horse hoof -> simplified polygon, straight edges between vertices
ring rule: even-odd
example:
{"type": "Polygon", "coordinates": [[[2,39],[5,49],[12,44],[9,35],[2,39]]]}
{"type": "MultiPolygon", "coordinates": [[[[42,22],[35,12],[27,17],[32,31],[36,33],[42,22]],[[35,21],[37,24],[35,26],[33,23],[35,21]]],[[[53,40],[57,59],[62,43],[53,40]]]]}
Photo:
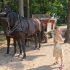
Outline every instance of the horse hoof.
{"type": "Polygon", "coordinates": [[[9,53],[6,53],[6,56],[9,56],[9,53]]]}
{"type": "Polygon", "coordinates": [[[16,53],[11,56],[17,57],[19,55],[16,53]]]}
{"type": "Polygon", "coordinates": [[[22,54],[19,54],[18,57],[22,57],[22,54]]]}
{"type": "Polygon", "coordinates": [[[40,48],[37,49],[40,50],[40,48]]]}
{"type": "Polygon", "coordinates": [[[24,57],[20,60],[22,61],[26,59],[26,57],[24,57]]]}
{"type": "Polygon", "coordinates": [[[35,51],[37,48],[34,48],[35,51]]]}

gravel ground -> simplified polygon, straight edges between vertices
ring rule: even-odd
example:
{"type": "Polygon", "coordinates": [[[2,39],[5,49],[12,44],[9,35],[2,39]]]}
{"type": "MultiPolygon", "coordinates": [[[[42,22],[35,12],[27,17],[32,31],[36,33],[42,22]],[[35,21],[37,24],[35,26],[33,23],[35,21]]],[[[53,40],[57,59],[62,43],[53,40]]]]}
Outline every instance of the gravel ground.
{"type": "MultiPolygon", "coordinates": [[[[6,41],[3,41],[3,44],[0,45],[0,70],[61,70],[59,69],[60,63],[60,58],[59,60],[59,64],[57,65],[53,65],[54,61],[55,63],[55,58],[53,56],[53,46],[54,48],[53,40],[51,37],[48,41],[48,43],[42,43],[42,46],[39,51],[37,48],[37,50],[33,50],[34,46],[33,44],[30,44],[30,47],[26,47],[26,54],[27,56],[25,60],[21,61],[19,60],[22,58],[22,54],[19,58],[18,56],[19,54],[19,50],[17,45],[17,53],[15,56],[11,56],[13,55],[13,50],[12,39],[11,41],[10,50],[10,54],[8,55],[6,55],[6,48],[7,50],[6,45],[6,41]]],[[[63,70],[70,70],[70,44],[66,43],[63,43],[62,45],[64,52],[64,59],[63,57],[64,61],[64,66],[63,70]]]]}

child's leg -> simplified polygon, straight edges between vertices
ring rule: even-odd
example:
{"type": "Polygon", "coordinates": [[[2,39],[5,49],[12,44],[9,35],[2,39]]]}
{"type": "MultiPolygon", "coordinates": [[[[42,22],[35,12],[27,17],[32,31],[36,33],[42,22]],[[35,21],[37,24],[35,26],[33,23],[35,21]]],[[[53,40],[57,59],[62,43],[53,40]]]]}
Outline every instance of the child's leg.
{"type": "Polygon", "coordinates": [[[58,57],[55,58],[57,63],[58,63],[58,57]]]}
{"type": "Polygon", "coordinates": [[[62,69],[64,67],[63,63],[63,59],[64,58],[60,57],[61,61],[61,64],[59,68],[62,69]]]}
{"type": "Polygon", "coordinates": [[[62,66],[63,64],[63,57],[60,57],[61,63],[62,66]]]}
{"type": "Polygon", "coordinates": [[[55,58],[56,62],[52,65],[54,65],[58,64],[58,57],[55,58]]]}

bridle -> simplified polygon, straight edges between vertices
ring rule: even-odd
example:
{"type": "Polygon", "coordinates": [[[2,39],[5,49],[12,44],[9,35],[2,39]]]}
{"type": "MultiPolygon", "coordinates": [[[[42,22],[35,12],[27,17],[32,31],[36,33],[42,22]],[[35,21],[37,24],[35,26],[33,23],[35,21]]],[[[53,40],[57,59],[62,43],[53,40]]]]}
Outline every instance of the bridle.
{"type": "MultiPolygon", "coordinates": [[[[4,31],[7,33],[5,34],[10,34],[16,30],[21,24],[21,21],[19,16],[18,14],[18,18],[16,22],[15,23],[15,24],[11,30],[10,26],[10,22],[8,14],[7,17],[2,17],[2,19],[3,19],[7,22],[8,26],[8,30],[4,31]]],[[[28,25],[28,30],[22,28],[22,32],[23,31],[26,33],[28,33],[29,29],[29,24],[27,20],[26,20],[28,25]]],[[[25,18],[22,20],[27,19],[25,18]]],[[[19,29],[18,31],[20,31],[19,29]]]]}
{"type": "Polygon", "coordinates": [[[18,17],[18,21],[17,21],[12,29],[10,27],[10,23],[8,15],[7,17],[1,17],[1,19],[5,20],[7,22],[8,26],[8,30],[4,31],[8,34],[10,34],[16,30],[20,24],[21,24],[19,18],[19,14],[18,17]]]}
{"type": "MultiPolygon", "coordinates": [[[[21,20],[19,15],[17,15],[17,21],[15,22],[15,24],[12,29],[11,29],[10,25],[11,26],[10,17],[9,17],[9,12],[11,12],[9,7],[4,8],[3,11],[0,13],[1,15],[7,15],[6,17],[2,17],[2,19],[4,19],[7,23],[8,24],[8,30],[5,31],[7,34],[9,34],[15,31],[15,30],[18,29],[18,28],[21,25],[21,20]],[[8,9],[7,8],[8,8],[8,9]],[[6,9],[7,9],[7,10],[6,9]]],[[[23,18],[23,21],[24,21],[24,19],[25,19],[28,25],[28,30],[27,30],[21,27],[23,32],[24,31],[25,33],[28,33],[29,30],[29,22],[26,20],[26,18],[23,18]]],[[[19,31],[19,30],[18,31],[19,31]]]]}
{"type": "Polygon", "coordinates": [[[17,21],[12,29],[10,27],[10,23],[9,18],[8,16],[6,20],[8,24],[8,30],[6,32],[7,34],[11,34],[13,32],[19,27],[21,23],[19,19],[19,14],[18,16],[18,21],[17,21]]]}

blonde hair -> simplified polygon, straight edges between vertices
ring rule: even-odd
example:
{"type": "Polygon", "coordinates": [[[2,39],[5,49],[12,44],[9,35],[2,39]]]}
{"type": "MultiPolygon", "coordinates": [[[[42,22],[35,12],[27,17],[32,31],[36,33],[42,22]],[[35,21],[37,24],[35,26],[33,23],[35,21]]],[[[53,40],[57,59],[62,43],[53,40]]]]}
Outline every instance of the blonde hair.
{"type": "Polygon", "coordinates": [[[58,30],[60,35],[62,32],[60,27],[58,26],[55,27],[55,33],[57,29],[58,30]]]}

